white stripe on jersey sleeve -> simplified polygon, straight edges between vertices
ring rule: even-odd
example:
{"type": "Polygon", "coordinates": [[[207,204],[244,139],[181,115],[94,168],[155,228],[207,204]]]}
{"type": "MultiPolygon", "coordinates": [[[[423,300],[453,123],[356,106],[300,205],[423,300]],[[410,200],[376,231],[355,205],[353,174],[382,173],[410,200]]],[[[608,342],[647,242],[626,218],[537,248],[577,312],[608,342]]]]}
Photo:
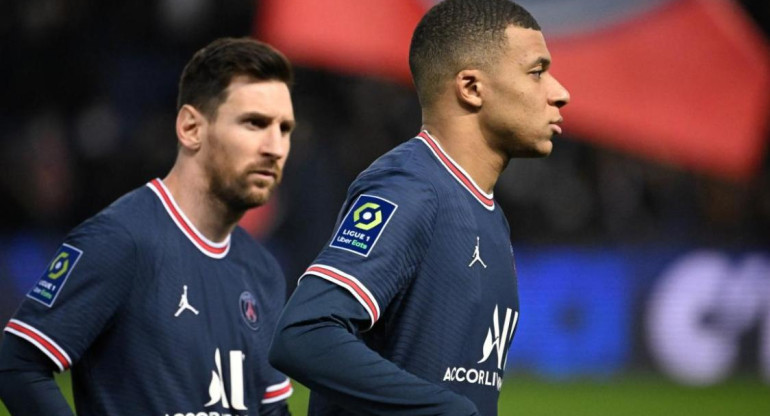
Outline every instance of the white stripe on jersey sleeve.
{"type": "Polygon", "coordinates": [[[72,362],[68,354],[54,341],[42,332],[32,326],[17,319],[11,319],[5,328],[4,331],[15,335],[31,343],[52,360],[59,370],[60,373],[71,367],[72,362]]]}
{"type": "Polygon", "coordinates": [[[371,324],[367,330],[372,328],[380,316],[380,309],[376,300],[370,291],[357,279],[353,276],[333,267],[322,264],[312,264],[306,271],[304,275],[300,277],[300,280],[308,275],[314,275],[338,285],[344,288],[354,296],[364,308],[370,317],[371,324]]]}

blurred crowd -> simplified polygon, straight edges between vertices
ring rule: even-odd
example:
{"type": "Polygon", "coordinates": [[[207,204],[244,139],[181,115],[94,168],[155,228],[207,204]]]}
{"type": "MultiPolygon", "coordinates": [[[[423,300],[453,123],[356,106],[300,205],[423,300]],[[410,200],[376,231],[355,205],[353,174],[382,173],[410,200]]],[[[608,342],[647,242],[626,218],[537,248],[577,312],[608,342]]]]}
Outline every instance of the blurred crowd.
{"type": "MultiPolygon", "coordinates": [[[[60,235],[124,193],[168,172],[176,153],[174,129],[176,86],[182,67],[194,51],[218,36],[246,36],[253,33],[255,2],[232,0],[139,0],[128,2],[104,2],[84,0],[26,0],[0,3],[0,78],[4,79],[0,109],[0,196],[2,203],[0,235],[10,236],[31,230],[60,235]]],[[[770,158],[767,150],[761,172],[749,182],[736,183],[705,176],[589,145],[568,134],[556,142],[553,156],[542,160],[513,160],[494,192],[510,220],[513,244],[597,244],[676,243],[739,248],[766,247],[770,241],[770,158]]],[[[289,276],[298,276],[330,234],[347,186],[355,175],[385,151],[416,134],[420,126],[419,107],[412,87],[370,78],[346,76],[300,66],[293,95],[298,126],[282,187],[268,214],[255,221],[270,222],[250,228],[277,253],[289,276]]],[[[768,34],[768,7],[766,1],[746,0],[741,2],[768,34]]]]}

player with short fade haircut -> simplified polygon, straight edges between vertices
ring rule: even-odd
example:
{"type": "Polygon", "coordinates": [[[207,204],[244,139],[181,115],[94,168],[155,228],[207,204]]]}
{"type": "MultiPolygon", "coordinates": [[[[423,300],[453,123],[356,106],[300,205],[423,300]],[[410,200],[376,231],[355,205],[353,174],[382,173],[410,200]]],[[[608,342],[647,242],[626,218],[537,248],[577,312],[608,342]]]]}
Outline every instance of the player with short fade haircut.
{"type": "Polygon", "coordinates": [[[72,415],[51,374],[71,369],[77,415],[203,415],[210,416],[289,415],[285,399],[293,392],[289,379],[268,364],[267,351],[286,294],[283,274],[275,258],[236,224],[248,209],[265,204],[280,182],[295,122],[290,94],[292,67],[282,54],[268,45],[252,39],[222,38],[197,52],[181,76],[176,128],[179,153],[167,177],[157,178],[130,192],[70,232],[6,328],[0,351],[0,396],[13,415],[72,415]]]}
{"type": "Polygon", "coordinates": [[[270,362],[311,389],[310,416],[385,415],[496,415],[499,392],[503,382],[507,353],[519,322],[517,279],[508,223],[493,196],[494,185],[511,158],[547,156],[551,151],[553,135],[561,132],[560,108],[569,102],[569,94],[549,72],[551,58],[537,23],[523,8],[506,0],[448,0],[433,7],[423,18],[414,33],[410,61],[422,108],[422,132],[379,158],[352,182],[330,240],[305,272],[283,313],[270,352],[270,362]]]}
{"type": "Polygon", "coordinates": [[[540,26],[532,15],[520,5],[510,1],[488,1],[466,0],[464,1],[445,1],[435,6],[423,17],[414,31],[411,42],[409,54],[409,65],[418,96],[423,107],[430,105],[443,84],[463,68],[472,67],[494,69],[494,64],[507,44],[505,29],[510,26],[541,31],[540,26]],[[467,16],[474,16],[471,20],[467,16]]]}

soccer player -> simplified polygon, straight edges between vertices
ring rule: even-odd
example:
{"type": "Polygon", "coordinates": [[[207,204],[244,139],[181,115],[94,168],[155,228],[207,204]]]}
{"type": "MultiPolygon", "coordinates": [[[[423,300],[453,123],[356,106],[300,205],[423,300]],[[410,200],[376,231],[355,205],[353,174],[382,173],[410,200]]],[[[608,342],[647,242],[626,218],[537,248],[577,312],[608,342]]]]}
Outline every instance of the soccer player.
{"type": "Polygon", "coordinates": [[[285,282],[277,261],[236,224],[246,210],[264,204],[280,181],[295,122],[290,94],[293,72],[285,56],[268,45],[251,39],[221,38],[198,51],[186,66],[180,79],[176,125],[178,156],[167,177],[152,179],[72,230],[6,327],[0,355],[0,396],[13,415],[72,415],[51,374],[71,368],[77,414],[82,415],[288,415],[285,399],[293,392],[289,380],[269,365],[266,352],[285,298],[285,282]]]}
{"type": "Polygon", "coordinates": [[[538,24],[525,9],[507,0],[447,0],[433,7],[420,21],[413,35],[409,57],[412,74],[423,111],[423,131],[378,159],[351,184],[331,239],[308,268],[282,314],[270,352],[271,364],[311,388],[310,415],[496,415],[508,349],[519,320],[517,280],[507,221],[493,197],[493,186],[511,158],[548,156],[552,149],[552,135],[561,132],[560,108],[569,101],[569,94],[549,72],[551,58],[538,24]]]}

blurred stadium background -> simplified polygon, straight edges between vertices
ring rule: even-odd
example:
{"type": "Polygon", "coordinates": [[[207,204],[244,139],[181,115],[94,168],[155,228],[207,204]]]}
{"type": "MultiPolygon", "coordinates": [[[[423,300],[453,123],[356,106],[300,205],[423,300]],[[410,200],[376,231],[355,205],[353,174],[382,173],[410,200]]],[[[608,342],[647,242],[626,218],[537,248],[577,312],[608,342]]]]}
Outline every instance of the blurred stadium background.
{"type": "MultiPolygon", "coordinates": [[[[554,71],[572,93],[573,101],[564,111],[566,136],[557,140],[552,156],[543,160],[513,160],[494,191],[509,219],[519,272],[522,320],[510,352],[500,414],[553,415],[770,415],[770,48],[770,4],[764,0],[531,0],[522,2],[542,24],[555,60],[554,71]]],[[[217,36],[258,36],[283,49],[296,64],[295,110],[299,123],[282,188],[272,203],[244,217],[243,225],[275,253],[285,269],[290,286],[328,238],[347,185],[371,160],[419,131],[419,106],[406,74],[409,33],[431,0],[138,0],[124,3],[77,0],[0,1],[0,77],[4,80],[0,110],[0,323],[8,320],[68,230],[127,191],[168,172],[176,151],[174,132],[176,82],[184,64],[193,52],[217,36]]],[[[307,392],[301,388],[292,400],[296,414],[303,415],[307,392]]]]}

